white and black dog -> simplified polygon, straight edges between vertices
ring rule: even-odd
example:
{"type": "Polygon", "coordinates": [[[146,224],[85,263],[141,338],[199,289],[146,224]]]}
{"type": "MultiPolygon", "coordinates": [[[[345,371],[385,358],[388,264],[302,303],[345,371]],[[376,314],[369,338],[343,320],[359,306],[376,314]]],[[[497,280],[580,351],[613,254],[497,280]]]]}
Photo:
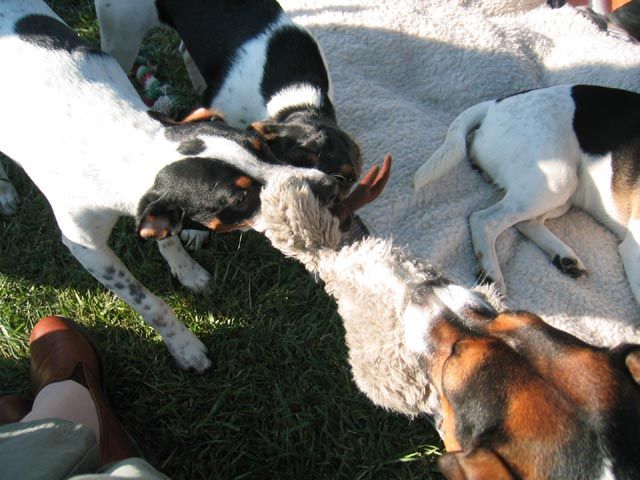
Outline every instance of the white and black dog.
{"type": "Polygon", "coordinates": [[[332,98],[331,79],[320,47],[309,32],[293,22],[275,0],[219,0],[213,1],[185,0],[94,0],[100,27],[102,49],[115,57],[126,72],[130,70],[146,32],[153,26],[168,25],[177,31],[186,49],[181,49],[194,86],[205,90],[204,99],[206,106],[222,111],[229,125],[243,128],[248,125],[262,133],[276,157],[292,165],[317,168],[337,178],[340,184],[340,195],[344,198],[361,173],[361,159],[359,147],[337,124],[332,98]]]}
{"type": "MultiPolygon", "coordinates": [[[[173,234],[185,226],[196,226],[223,231],[247,226],[259,219],[260,189],[275,175],[296,175],[307,179],[319,196],[330,202],[337,194],[337,181],[315,169],[297,168],[282,163],[274,157],[258,134],[246,131],[239,131],[215,122],[197,122],[167,126],[150,117],[143,102],[116,61],[78,37],[41,0],[3,0],[0,4],[0,60],[4,66],[0,81],[0,150],[22,166],[50,203],[62,234],[63,241],[70,251],[93,276],[124,300],[161,334],[170,351],[182,367],[203,371],[210,365],[204,345],[178,320],[168,306],[136,280],[107,244],[111,230],[120,216],[136,216],[138,234],[144,238],[156,238],[161,252],[180,282],[188,288],[202,291],[207,285],[210,275],[190,257],[173,234]],[[36,115],[46,120],[34,122],[36,115]]],[[[4,170],[0,170],[3,213],[9,213],[16,207],[16,193],[7,181],[4,170]]]]}
{"type": "Polygon", "coordinates": [[[496,256],[495,242],[499,234],[512,225],[548,254],[559,269],[572,277],[578,277],[587,271],[573,250],[544,226],[545,219],[561,216],[573,205],[582,208],[607,227],[622,240],[619,251],[631,289],[640,304],[640,134],[640,95],[629,91],[590,85],[569,85],[551,87],[525,92],[499,100],[480,103],[466,110],[451,123],[444,144],[416,172],[414,182],[417,190],[445,173],[468,155],[506,194],[493,206],[473,213],[470,217],[471,234],[475,252],[485,273],[504,292],[506,288],[496,256]]]}

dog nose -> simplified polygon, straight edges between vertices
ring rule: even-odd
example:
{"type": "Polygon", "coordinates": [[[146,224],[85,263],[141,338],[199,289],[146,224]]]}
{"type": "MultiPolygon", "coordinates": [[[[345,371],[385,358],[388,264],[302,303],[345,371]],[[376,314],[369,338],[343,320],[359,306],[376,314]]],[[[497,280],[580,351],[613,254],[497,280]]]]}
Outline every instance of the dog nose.
{"type": "Polygon", "coordinates": [[[335,178],[325,175],[319,179],[308,180],[309,184],[312,191],[323,205],[328,206],[333,206],[338,197],[338,183],[335,178]]]}

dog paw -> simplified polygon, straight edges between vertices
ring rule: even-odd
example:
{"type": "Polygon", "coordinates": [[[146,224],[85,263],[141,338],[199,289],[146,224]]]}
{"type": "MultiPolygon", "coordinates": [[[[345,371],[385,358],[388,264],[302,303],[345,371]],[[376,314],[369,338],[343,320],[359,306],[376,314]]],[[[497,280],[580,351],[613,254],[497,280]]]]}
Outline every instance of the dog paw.
{"type": "Polygon", "coordinates": [[[206,356],[207,349],[203,343],[194,335],[190,331],[186,330],[170,338],[165,339],[167,347],[181,368],[185,370],[193,370],[198,373],[202,373],[208,369],[212,364],[211,360],[206,356]]]}
{"type": "Polygon", "coordinates": [[[502,295],[506,295],[506,285],[503,279],[496,280],[483,269],[480,269],[476,274],[476,285],[491,285],[495,288],[498,293],[502,295]]]}
{"type": "Polygon", "coordinates": [[[552,262],[561,272],[567,275],[572,278],[578,278],[588,273],[581,261],[577,258],[563,257],[561,258],[558,254],[553,258],[552,262]]]}
{"type": "Polygon", "coordinates": [[[188,250],[193,251],[197,250],[201,248],[206,244],[210,237],[211,233],[206,231],[194,230],[182,230],[180,233],[180,237],[184,245],[188,250]]]}
{"type": "Polygon", "coordinates": [[[210,283],[211,276],[204,268],[194,261],[191,261],[186,264],[181,264],[172,269],[173,274],[183,286],[196,293],[207,293],[210,289],[210,283]]]}
{"type": "Polygon", "coordinates": [[[0,178],[0,213],[4,215],[9,215],[14,214],[19,204],[19,198],[17,193],[14,187],[8,180],[0,178]]]}

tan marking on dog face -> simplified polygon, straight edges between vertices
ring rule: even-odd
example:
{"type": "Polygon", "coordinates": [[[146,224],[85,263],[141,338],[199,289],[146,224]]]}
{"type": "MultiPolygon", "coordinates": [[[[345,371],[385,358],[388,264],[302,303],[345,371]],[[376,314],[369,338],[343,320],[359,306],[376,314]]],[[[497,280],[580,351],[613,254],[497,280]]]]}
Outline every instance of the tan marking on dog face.
{"type": "Polygon", "coordinates": [[[242,176],[239,176],[235,179],[234,184],[238,187],[244,190],[248,190],[252,185],[253,184],[253,180],[249,177],[245,175],[240,175],[242,176]]]}
{"type": "Polygon", "coordinates": [[[354,169],[351,165],[347,164],[344,164],[340,166],[339,171],[340,174],[347,178],[355,178],[355,173],[354,169]]]}
{"type": "Polygon", "coordinates": [[[251,141],[252,146],[253,148],[256,152],[260,152],[262,150],[263,146],[263,145],[260,139],[256,137],[254,137],[251,141]]]}
{"type": "Polygon", "coordinates": [[[448,400],[444,395],[440,395],[440,400],[441,412],[443,416],[442,427],[442,435],[444,444],[447,451],[456,451],[462,448],[456,436],[456,418],[454,409],[448,400]]]}
{"type": "Polygon", "coordinates": [[[558,451],[566,443],[573,440],[579,432],[576,426],[576,419],[570,403],[556,392],[551,385],[538,378],[527,369],[523,369],[518,382],[509,386],[507,412],[504,425],[509,440],[498,446],[497,450],[509,464],[521,474],[523,478],[542,479],[548,478],[554,467],[554,457],[548,453],[558,451]]]}
{"type": "Polygon", "coordinates": [[[488,324],[486,329],[489,334],[508,334],[511,332],[527,327],[534,328],[542,325],[543,321],[540,317],[529,312],[506,312],[498,315],[490,322],[488,324]]]}
{"type": "Polygon", "coordinates": [[[253,222],[247,221],[235,224],[225,224],[218,218],[216,217],[210,221],[207,225],[208,228],[217,232],[222,233],[226,233],[235,230],[243,228],[247,228],[251,226],[253,222]]]}

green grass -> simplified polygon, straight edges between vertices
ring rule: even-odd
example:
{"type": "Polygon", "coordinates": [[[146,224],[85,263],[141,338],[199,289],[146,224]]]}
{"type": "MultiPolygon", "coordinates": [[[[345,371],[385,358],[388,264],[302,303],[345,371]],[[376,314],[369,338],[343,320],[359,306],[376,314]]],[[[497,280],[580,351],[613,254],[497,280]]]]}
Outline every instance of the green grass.
{"type": "MultiPolygon", "coordinates": [[[[262,236],[252,233],[220,235],[193,256],[213,275],[213,292],[199,296],[186,291],[171,276],[154,243],[136,240],[131,219],[122,219],[112,234],[111,245],[133,272],[152,291],[161,296],[207,346],[214,366],[203,375],[183,372],[175,364],[158,335],[124,303],[101,286],[72,258],[62,243],[50,209],[42,195],[18,167],[3,159],[23,202],[16,216],[0,219],[0,394],[28,393],[28,334],[36,321],[47,314],[63,314],[81,322],[102,347],[106,361],[109,392],[114,408],[149,460],[173,479],[305,478],[332,479],[385,479],[440,478],[434,465],[442,444],[426,419],[411,420],[376,407],[354,386],[348,363],[343,328],[334,303],[300,265],[279,255],[262,236]]],[[[172,33],[160,30],[149,34],[142,53],[159,66],[158,77],[171,83],[185,111],[196,101],[175,48],[179,40],[172,33]]],[[[99,34],[91,1],[52,0],[52,7],[85,38],[98,45],[99,34]]]]}

